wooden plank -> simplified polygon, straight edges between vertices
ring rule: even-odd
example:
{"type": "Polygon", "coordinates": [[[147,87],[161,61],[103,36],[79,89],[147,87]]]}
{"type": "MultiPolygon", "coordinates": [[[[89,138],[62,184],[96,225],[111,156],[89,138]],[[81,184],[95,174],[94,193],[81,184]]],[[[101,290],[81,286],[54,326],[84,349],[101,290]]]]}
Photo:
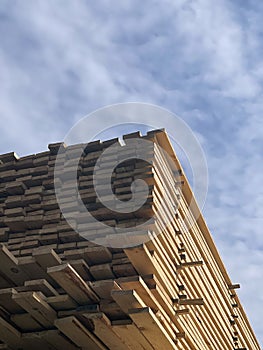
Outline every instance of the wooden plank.
{"type": "Polygon", "coordinates": [[[70,296],[80,305],[97,302],[100,301],[98,297],[94,292],[88,283],[85,282],[72,267],[70,264],[62,264],[64,265],[56,266],[48,268],[48,273],[66,292],[70,296]]]}
{"type": "Polygon", "coordinates": [[[10,319],[22,332],[26,332],[39,331],[43,329],[43,326],[38,323],[31,315],[27,313],[22,313],[24,314],[17,314],[11,315],[10,319]]]}
{"type": "Polygon", "coordinates": [[[21,195],[17,195],[15,196],[9,196],[5,201],[5,207],[8,208],[13,208],[21,206],[21,203],[23,203],[23,196],[21,195]]]}
{"type": "Polygon", "coordinates": [[[122,263],[120,264],[113,265],[112,270],[113,268],[113,273],[118,277],[133,276],[138,274],[134,268],[131,263],[122,263]]]}
{"type": "Polygon", "coordinates": [[[3,222],[4,220],[5,225],[9,227],[11,231],[18,231],[25,230],[26,228],[26,226],[24,222],[25,218],[25,217],[21,215],[22,216],[9,217],[5,216],[3,222]]]}
{"type": "Polygon", "coordinates": [[[14,301],[13,296],[14,295],[18,293],[14,288],[8,288],[4,289],[0,289],[0,306],[5,310],[12,314],[19,313],[23,312],[23,308],[22,308],[14,301]]]}
{"type": "Polygon", "coordinates": [[[56,350],[57,348],[51,345],[44,339],[41,336],[40,337],[38,332],[35,332],[31,333],[26,333],[22,334],[21,341],[21,345],[24,347],[21,349],[32,350],[38,349],[41,350],[56,350]]]}
{"type": "Polygon", "coordinates": [[[34,256],[36,260],[39,265],[46,271],[47,268],[59,265],[63,262],[55,252],[54,250],[47,247],[40,247],[33,251],[33,258],[34,256]]]}
{"type": "Polygon", "coordinates": [[[0,289],[6,288],[10,288],[10,287],[14,286],[14,283],[9,280],[8,280],[2,275],[0,275],[0,289]]]}
{"type": "Polygon", "coordinates": [[[125,254],[126,254],[139,274],[142,275],[153,274],[154,272],[151,261],[145,251],[143,245],[139,245],[141,246],[130,248],[124,249],[125,254]]]}
{"type": "Polygon", "coordinates": [[[78,259],[76,260],[71,260],[67,262],[77,271],[77,272],[81,277],[82,278],[86,281],[91,280],[92,278],[90,271],[90,269],[88,265],[85,261],[84,259],[78,259]]]}
{"type": "MultiPolygon", "coordinates": [[[[87,263],[90,266],[98,264],[104,264],[108,263],[112,261],[112,255],[109,249],[105,247],[99,246],[91,246],[93,247],[88,247],[80,249],[72,249],[74,250],[65,251],[64,255],[66,260],[79,259],[84,259],[87,263]]],[[[78,245],[80,248],[82,244],[86,245],[91,243],[87,242],[78,242],[78,245]]]]}
{"type": "Polygon", "coordinates": [[[55,288],[54,288],[44,279],[37,279],[39,280],[35,280],[25,281],[24,286],[27,287],[28,291],[39,291],[44,295],[47,297],[52,296],[57,296],[58,294],[58,293],[55,288]]]}
{"type": "Polygon", "coordinates": [[[31,342],[31,344],[35,345],[35,346],[34,350],[36,347],[35,343],[38,342],[44,350],[44,349],[48,349],[65,350],[75,350],[79,349],[79,347],[75,345],[59,331],[57,330],[48,330],[46,331],[42,331],[31,333],[23,334],[22,336],[23,342],[27,344],[31,342]]]}
{"type": "Polygon", "coordinates": [[[154,295],[152,294],[144,281],[141,276],[133,276],[131,277],[121,278],[117,280],[119,285],[125,290],[131,290],[131,289],[135,290],[147,306],[151,307],[152,310],[156,310],[156,312],[159,308],[158,302],[155,299],[154,295]]]}
{"type": "Polygon", "coordinates": [[[204,300],[201,298],[197,298],[199,299],[173,299],[173,301],[175,304],[184,305],[204,305],[204,300]]]}
{"type": "Polygon", "coordinates": [[[100,311],[104,313],[112,320],[124,319],[128,317],[127,316],[125,313],[115,301],[111,300],[101,300],[99,304],[100,306],[100,311]]]}
{"type": "Polygon", "coordinates": [[[142,299],[140,297],[135,290],[113,290],[111,294],[112,297],[124,312],[127,313],[129,309],[142,308],[146,307],[146,305],[142,299]]]}
{"type": "Polygon", "coordinates": [[[201,266],[203,265],[203,261],[191,261],[189,262],[182,262],[178,265],[177,266],[178,269],[180,269],[188,267],[196,267],[201,266]]]}
{"type": "Polygon", "coordinates": [[[96,247],[92,247],[84,248],[83,256],[84,258],[90,266],[97,264],[101,264],[111,262],[112,258],[112,255],[110,251],[107,247],[99,246],[94,246],[96,247]]]}
{"type": "Polygon", "coordinates": [[[111,293],[114,290],[121,290],[120,286],[113,280],[101,280],[99,281],[95,281],[91,282],[91,286],[94,291],[99,297],[101,299],[106,299],[110,300],[112,298],[111,293]]]}
{"type": "Polygon", "coordinates": [[[111,326],[111,322],[110,321],[106,315],[102,313],[84,313],[83,316],[90,320],[91,320],[94,325],[94,328],[93,333],[110,349],[127,350],[127,347],[120,337],[114,332],[111,326]]]}
{"type": "Polygon", "coordinates": [[[26,256],[24,257],[20,257],[16,260],[18,260],[18,264],[25,273],[31,277],[27,280],[36,279],[46,279],[49,283],[54,284],[54,282],[47,273],[44,265],[43,269],[38,263],[36,259],[32,256],[26,256]]]}
{"type": "MultiPolygon", "coordinates": [[[[161,262],[156,253],[157,252],[152,252],[147,248],[146,244],[139,245],[141,246],[125,249],[124,250],[126,254],[139,274],[142,276],[144,275],[155,274],[159,280],[163,281],[163,286],[167,292],[171,295],[175,295],[175,290],[171,284],[167,274],[167,270],[160,265],[161,262]]],[[[173,280],[173,284],[175,284],[174,277],[173,280]]]]}
{"type": "Polygon", "coordinates": [[[139,329],[132,321],[133,320],[116,320],[118,321],[113,321],[111,322],[113,331],[123,340],[127,347],[133,350],[154,350],[153,346],[150,343],[145,337],[139,329]]]}
{"type": "Polygon", "coordinates": [[[68,295],[64,295],[66,294],[62,295],[61,295],[49,297],[46,298],[46,302],[56,311],[65,310],[75,309],[78,305],[75,300],[74,300],[68,295]]]}
{"type": "Polygon", "coordinates": [[[82,317],[84,313],[97,313],[101,311],[99,304],[89,304],[85,305],[77,306],[76,308],[68,310],[62,310],[58,312],[58,317],[61,318],[71,316],[76,316],[77,318],[80,316],[82,320],[84,318],[82,317]]]}
{"type": "Polygon", "coordinates": [[[94,279],[99,280],[110,279],[114,279],[115,277],[115,276],[112,270],[111,264],[107,263],[106,264],[94,265],[90,267],[90,272],[94,279]]]}
{"type": "Polygon", "coordinates": [[[13,255],[5,246],[1,244],[0,247],[0,271],[4,276],[6,279],[11,281],[16,285],[23,285],[25,281],[30,279],[30,278],[18,265],[18,260],[13,255]]]}
{"type": "Polygon", "coordinates": [[[147,308],[135,309],[129,309],[129,315],[138,328],[140,329],[144,335],[153,346],[156,349],[178,349],[176,345],[176,341],[171,339],[167,332],[164,328],[161,323],[154,314],[150,308],[146,307],[147,308]]]}
{"type": "Polygon", "coordinates": [[[9,228],[5,227],[6,228],[0,228],[0,242],[3,242],[8,241],[9,237],[9,228]]]}
{"type": "Polygon", "coordinates": [[[54,321],[56,318],[56,312],[51,307],[44,299],[45,299],[44,295],[40,292],[23,292],[13,295],[13,298],[17,304],[18,304],[34,318],[38,322],[44,327],[49,328],[53,326],[54,321]]]}
{"type": "Polygon", "coordinates": [[[55,322],[55,326],[66,336],[74,343],[78,346],[85,350],[107,350],[107,347],[100,342],[96,336],[85,327],[84,327],[82,323],[74,317],[68,317],[64,318],[58,319],[55,322]]]}
{"type": "Polygon", "coordinates": [[[61,318],[70,316],[74,316],[78,317],[78,316],[82,317],[85,313],[97,313],[101,311],[99,304],[86,304],[88,305],[77,306],[76,308],[68,310],[62,310],[58,312],[58,317],[61,318]]]}
{"type": "Polygon", "coordinates": [[[233,285],[229,285],[229,290],[233,290],[238,289],[240,288],[240,284],[231,284],[233,285]]]}
{"type": "Polygon", "coordinates": [[[21,349],[21,333],[6,321],[1,317],[0,318],[0,340],[5,343],[9,346],[15,350],[17,350],[21,349]]]}
{"type": "MultiPolygon", "coordinates": [[[[171,304],[171,305],[163,300],[162,300],[160,304],[158,300],[150,290],[144,281],[140,276],[134,276],[132,277],[119,279],[119,283],[124,289],[133,288],[143,302],[143,305],[141,302],[141,306],[147,306],[151,308],[151,310],[155,312],[159,319],[162,319],[162,323],[167,332],[172,336],[174,335],[174,321],[178,328],[176,313],[171,304]]],[[[127,305],[129,305],[127,299],[127,305]]]]}

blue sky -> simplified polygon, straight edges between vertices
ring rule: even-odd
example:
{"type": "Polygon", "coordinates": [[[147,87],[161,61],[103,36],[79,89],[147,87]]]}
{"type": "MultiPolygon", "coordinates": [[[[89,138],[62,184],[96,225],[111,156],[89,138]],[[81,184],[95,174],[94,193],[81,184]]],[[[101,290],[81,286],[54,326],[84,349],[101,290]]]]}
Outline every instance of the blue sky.
{"type": "Polygon", "coordinates": [[[259,340],[263,341],[263,325],[261,319],[263,308],[263,238],[262,234],[263,214],[262,158],[263,142],[262,98],[263,66],[263,27],[262,22],[263,4],[259,1],[155,0],[99,1],[72,1],[0,0],[0,116],[1,126],[0,153],[15,151],[21,155],[38,152],[46,149],[48,144],[63,139],[66,132],[81,118],[95,109],[113,103],[135,101],[152,103],[167,108],[183,118],[196,134],[205,152],[209,170],[209,189],[204,214],[233,282],[240,282],[242,286],[239,295],[259,340]]]}

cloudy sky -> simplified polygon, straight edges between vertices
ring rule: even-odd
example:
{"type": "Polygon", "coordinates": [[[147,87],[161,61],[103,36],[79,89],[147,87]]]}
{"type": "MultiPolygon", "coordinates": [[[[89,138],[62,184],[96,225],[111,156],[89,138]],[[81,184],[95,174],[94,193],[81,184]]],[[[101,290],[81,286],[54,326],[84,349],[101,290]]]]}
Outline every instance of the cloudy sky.
{"type": "Polygon", "coordinates": [[[263,27],[262,23],[263,3],[257,0],[236,1],[186,0],[172,0],[80,1],[59,0],[55,1],[19,0],[0,0],[0,118],[1,124],[0,153],[16,151],[20,156],[46,150],[47,144],[64,139],[65,134],[80,118],[98,108],[114,103],[136,101],[151,103],[167,108],[183,118],[197,135],[206,155],[209,173],[209,189],[204,214],[233,282],[239,282],[242,286],[239,295],[259,340],[263,340],[262,314],[263,310],[263,238],[262,234],[263,214],[263,165],[262,161],[263,141],[262,99],[263,65],[263,27]]]}

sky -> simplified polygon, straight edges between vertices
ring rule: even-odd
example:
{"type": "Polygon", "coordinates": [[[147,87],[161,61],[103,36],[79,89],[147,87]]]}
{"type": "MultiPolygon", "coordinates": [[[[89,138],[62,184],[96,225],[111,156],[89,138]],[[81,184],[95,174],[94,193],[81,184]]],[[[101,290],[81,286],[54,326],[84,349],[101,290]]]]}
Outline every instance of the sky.
{"type": "Polygon", "coordinates": [[[166,108],[180,116],[192,129],[202,146],[207,160],[209,176],[209,189],[203,213],[223,260],[234,283],[240,283],[242,288],[237,292],[259,340],[263,342],[263,325],[261,317],[263,312],[263,237],[262,233],[263,215],[263,158],[263,121],[262,117],[263,105],[263,45],[262,2],[254,0],[234,1],[212,0],[148,0],[102,1],[36,0],[0,0],[0,154],[15,150],[20,156],[46,150],[49,143],[60,141],[74,124],[84,116],[105,105],[134,101],[150,103],[166,108]]]}

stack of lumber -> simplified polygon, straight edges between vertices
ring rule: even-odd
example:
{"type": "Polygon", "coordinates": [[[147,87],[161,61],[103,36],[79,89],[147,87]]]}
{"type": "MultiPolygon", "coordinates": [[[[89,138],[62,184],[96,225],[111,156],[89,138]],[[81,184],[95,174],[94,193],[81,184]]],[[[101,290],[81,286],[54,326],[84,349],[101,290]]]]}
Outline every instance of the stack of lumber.
{"type": "MultiPolygon", "coordinates": [[[[0,156],[0,349],[26,350],[35,349],[117,349],[146,350],[192,349],[209,350],[240,349],[261,349],[235,291],[240,286],[232,284],[218,253],[202,216],[194,217],[198,209],[189,185],[165,131],[155,130],[142,137],[139,133],[125,135],[123,139],[138,138],[152,141],[147,152],[149,160],[130,159],[116,167],[112,175],[112,190],[120,201],[128,201],[131,197],[131,183],[137,179],[143,179],[149,186],[148,197],[142,207],[134,212],[118,213],[118,203],[115,210],[110,210],[98,200],[93,183],[93,172],[96,162],[104,150],[116,141],[95,142],[85,145],[68,146],[61,144],[49,144],[49,151],[20,158],[14,152],[0,156]],[[78,188],[82,201],[94,218],[104,223],[105,229],[95,227],[85,221],[85,215],[71,202],[75,189],[71,184],[70,165],[82,146],[83,150],[78,168],[78,188]],[[63,216],[57,201],[54,184],[54,172],[55,162],[61,169],[61,183],[67,183],[67,193],[63,199],[64,206],[74,219],[70,226],[63,216]],[[119,233],[111,234],[114,228],[129,228],[131,237],[142,237],[142,243],[122,248],[115,244],[119,233]],[[97,244],[102,236],[107,245],[97,244]],[[57,154],[61,146],[64,150],[57,160],[57,154]],[[188,209],[191,201],[195,207],[188,209]]],[[[108,160],[109,164],[119,155],[113,154],[108,160]]],[[[125,154],[125,145],[121,149],[125,154]]],[[[102,169],[108,164],[101,164],[102,169]]]]}

